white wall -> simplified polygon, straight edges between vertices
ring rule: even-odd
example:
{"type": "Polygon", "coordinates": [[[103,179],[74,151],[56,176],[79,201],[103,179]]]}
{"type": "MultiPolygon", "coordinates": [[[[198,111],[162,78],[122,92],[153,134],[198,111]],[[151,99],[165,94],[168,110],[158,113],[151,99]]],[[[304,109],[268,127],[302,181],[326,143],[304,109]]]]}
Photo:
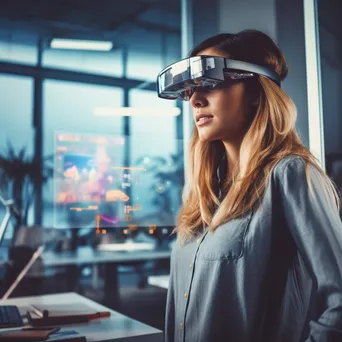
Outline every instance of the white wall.
{"type": "Polygon", "coordinates": [[[297,128],[305,145],[309,147],[308,124],[308,117],[306,83],[305,52],[303,8],[303,2],[298,0],[220,0],[219,22],[220,22],[219,32],[237,32],[244,29],[257,29],[262,31],[271,36],[276,42],[284,53],[289,67],[289,73],[282,86],[285,92],[292,98],[296,105],[298,111],[297,128]]]}
{"type": "Polygon", "coordinates": [[[188,0],[192,2],[192,6],[193,14],[192,12],[193,30],[193,39],[194,45],[198,44],[205,39],[211,36],[219,33],[220,27],[220,22],[219,17],[221,9],[221,0],[188,0]]]}
{"type": "Polygon", "coordinates": [[[225,32],[234,33],[244,29],[255,29],[260,30],[271,36],[274,39],[276,39],[276,9],[275,0],[220,0],[220,9],[219,13],[220,31],[225,32]]]}

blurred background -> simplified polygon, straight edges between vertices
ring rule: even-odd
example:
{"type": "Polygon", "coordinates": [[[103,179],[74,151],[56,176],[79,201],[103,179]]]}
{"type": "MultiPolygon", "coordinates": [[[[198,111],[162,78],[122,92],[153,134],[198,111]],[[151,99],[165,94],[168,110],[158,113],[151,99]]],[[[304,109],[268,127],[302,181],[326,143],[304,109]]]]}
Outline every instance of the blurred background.
{"type": "Polygon", "coordinates": [[[4,200],[13,199],[13,204],[4,201],[0,207],[1,232],[1,290],[3,294],[39,245],[44,244],[46,250],[12,294],[16,296],[75,291],[127,315],[160,329],[164,327],[164,311],[168,279],[170,251],[175,238],[172,234],[180,207],[184,176],[184,162],[192,126],[189,103],[160,100],[156,93],[156,76],[161,69],[187,55],[193,45],[212,35],[222,32],[236,32],[243,29],[259,29],[270,35],[282,49],[289,65],[289,74],[282,87],[294,101],[298,110],[297,128],[303,141],[317,156],[338,187],[342,189],[342,96],[342,28],[340,22],[342,3],[337,0],[197,0],[81,0],[44,1],[32,0],[2,0],[0,9],[0,194],[4,200]]]}

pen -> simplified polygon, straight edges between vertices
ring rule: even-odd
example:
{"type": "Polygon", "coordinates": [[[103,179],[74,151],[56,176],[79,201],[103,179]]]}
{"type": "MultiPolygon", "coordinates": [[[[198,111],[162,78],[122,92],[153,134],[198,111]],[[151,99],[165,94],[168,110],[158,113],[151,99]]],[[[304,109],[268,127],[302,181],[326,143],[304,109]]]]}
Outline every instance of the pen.
{"type": "Polygon", "coordinates": [[[34,313],[38,316],[42,318],[43,316],[43,314],[38,308],[31,304],[30,306],[33,310],[34,313]]]}
{"type": "Polygon", "coordinates": [[[89,314],[88,316],[89,320],[99,318],[109,317],[110,316],[110,312],[108,311],[104,311],[106,312],[98,312],[94,314],[89,314]]]}

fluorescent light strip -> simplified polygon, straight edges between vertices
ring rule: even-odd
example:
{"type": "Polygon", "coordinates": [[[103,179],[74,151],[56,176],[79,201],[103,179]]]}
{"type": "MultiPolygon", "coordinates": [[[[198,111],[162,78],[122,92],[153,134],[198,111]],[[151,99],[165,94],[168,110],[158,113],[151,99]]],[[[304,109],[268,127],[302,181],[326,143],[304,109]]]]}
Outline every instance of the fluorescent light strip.
{"type": "Polygon", "coordinates": [[[119,108],[101,107],[95,107],[92,115],[99,117],[123,116],[176,116],[180,115],[181,111],[179,107],[165,108],[145,108],[123,107],[119,108]]]}
{"type": "Polygon", "coordinates": [[[50,47],[53,48],[60,49],[83,50],[104,51],[108,51],[112,49],[113,47],[113,43],[108,41],[94,41],[90,40],[68,39],[62,39],[56,38],[51,40],[50,47]]]}
{"type": "Polygon", "coordinates": [[[306,55],[307,87],[308,113],[309,131],[309,146],[311,151],[319,161],[324,171],[325,169],[325,156],[323,121],[322,94],[321,89],[320,67],[319,50],[319,46],[318,23],[316,9],[317,11],[317,4],[315,0],[304,0],[305,47],[306,55]]]}

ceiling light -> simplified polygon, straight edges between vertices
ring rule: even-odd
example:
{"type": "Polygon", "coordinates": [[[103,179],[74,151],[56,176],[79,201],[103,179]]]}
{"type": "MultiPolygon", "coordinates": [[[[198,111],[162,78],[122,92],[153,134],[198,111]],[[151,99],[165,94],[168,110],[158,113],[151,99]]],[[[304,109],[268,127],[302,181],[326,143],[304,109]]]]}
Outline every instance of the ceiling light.
{"type": "Polygon", "coordinates": [[[180,115],[181,111],[179,107],[165,108],[145,108],[123,107],[119,108],[103,107],[96,107],[93,112],[94,116],[102,117],[121,116],[176,116],[180,115]]]}
{"type": "Polygon", "coordinates": [[[83,50],[104,51],[108,51],[112,49],[113,47],[113,43],[109,41],[95,41],[91,40],[69,39],[65,39],[55,38],[51,40],[50,47],[53,48],[60,49],[83,50]]]}

